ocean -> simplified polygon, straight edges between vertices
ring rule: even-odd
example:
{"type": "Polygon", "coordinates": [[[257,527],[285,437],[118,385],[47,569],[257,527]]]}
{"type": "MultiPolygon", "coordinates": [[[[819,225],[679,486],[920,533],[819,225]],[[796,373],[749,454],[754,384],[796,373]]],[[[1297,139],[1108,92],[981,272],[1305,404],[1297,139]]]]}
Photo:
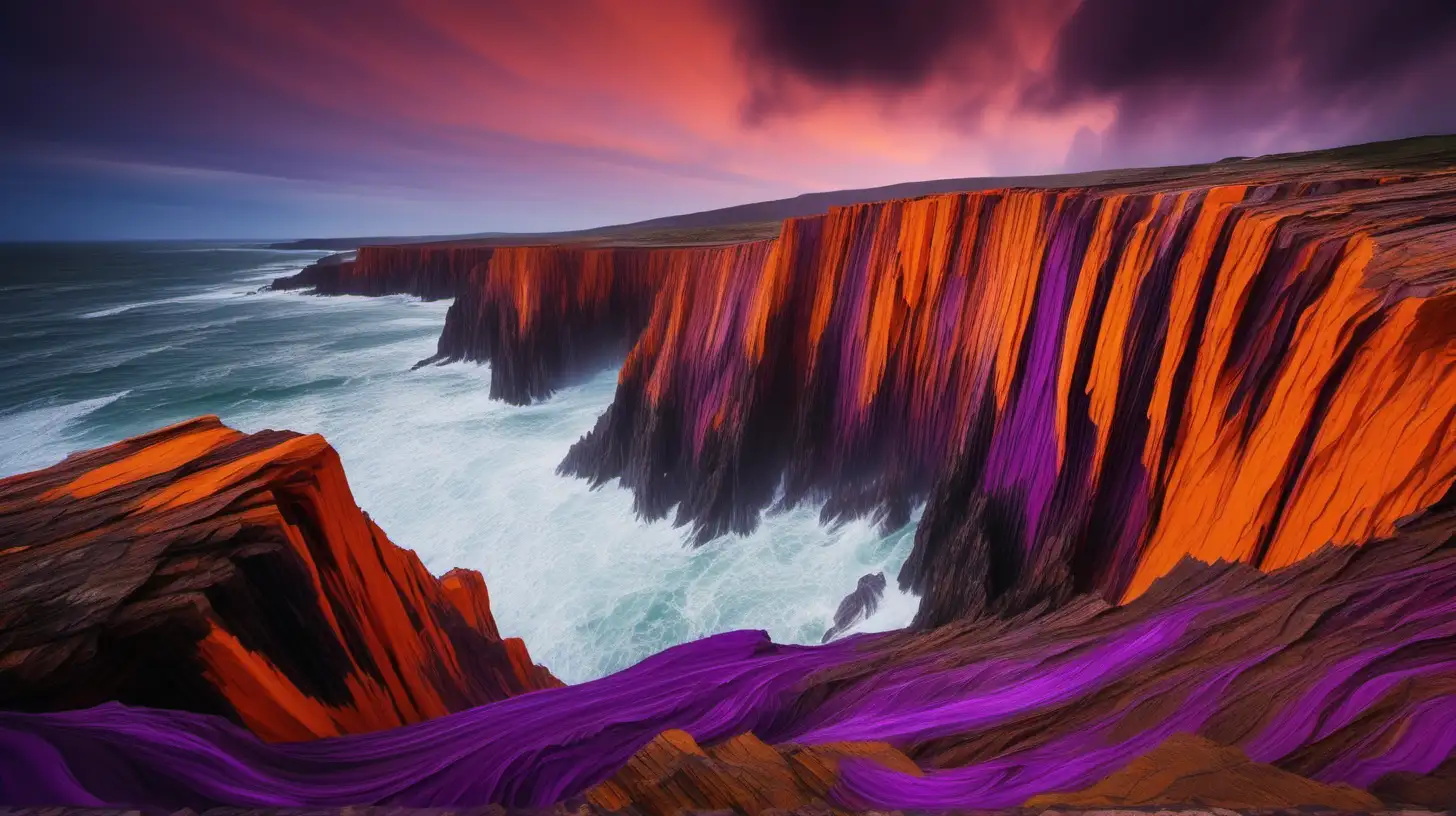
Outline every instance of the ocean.
{"type": "Polygon", "coordinates": [[[524,638],[534,657],[568,683],[598,678],[672,645],[733,629],[764,629],[779,642],[818,643],[841,599],[864,573],[884,570],[890,586],[878,613],[852,632],[902,627],[914,616],[915,597],[895,591],[895,577],[913,542],[913,524],[884,536],[865,520],[825,528],[813,507],[767,516],[754,535],[723,537],[693,550],[668,522],[644,524],[631,513],[631,495],[613,483],[597,490],[553,471],[571,444],[590,428],[613,397],[617,374],[610,369],[539,404],[519,408],[488,400],[489,367],[465,363],[410,371],[411,364],[432,354],[449,304],[404,297],[324,297],[258,290],[274,277],[293,273],[327,252],[269,250],[243,244],[192,243],[0,245],[0,477],[44,467],[75,451],[93,448],[200,414],[212,413],[245,432],[271,428],[322,433],[340,453],[356,500],[399,545],[415,550],[435,574],[460,566],[483,572],[502,633],[524,638]]]}

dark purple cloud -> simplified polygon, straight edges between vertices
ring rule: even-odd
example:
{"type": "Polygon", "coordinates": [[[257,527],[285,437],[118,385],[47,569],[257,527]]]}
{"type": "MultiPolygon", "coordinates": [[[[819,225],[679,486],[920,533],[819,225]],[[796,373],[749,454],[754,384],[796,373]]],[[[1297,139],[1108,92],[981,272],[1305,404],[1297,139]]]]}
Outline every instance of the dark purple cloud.
{"type": "MultiPolygon", "coordinates": [[[[16,218],[70,224],[69,196],[89,208],[98,196],[74,192],[88,178],[98,190],[188,189],[186,206],[204,208],[222,186],[292,202],[300,185],[336,198],[325,206],[384,212],[402,199],[442,201],[433,211],[499,228],[565,228],[828,189],[925,178],[1180,162],[1456,130],[1456,0],[677,0],[658,9],[610,0],[205,0],[22,0],[0,3],[0,183],[9,198],[0,215],[0,235],[18,234],[16,218]],[[479,215],[460,215],[464,201],[479,203],[479,215]]],[[[234,210],[214,207],[216,220],[232,230],[234,210]]],[[[444,218],[413,209],[400,218],[444,218]]]]}
{"type": "Polygon", "coordinates": [[[1083,166],[1217,158],[1219,153],[1303,147],[1456,130],[1456,3],[1451,0],[1085,0],[1067,3],[956,2],[952,0],[873,0],[794,2],[744,0],[731,4],[741,27],[740,46],[755,84],[747,109],[751,121],[813,103],[815,95],[795,90],[802,85],[825,92],[862,89],[894,97],[938,84],[955,98],[946,117],[974,130],[978,112],[1010,84],[1018,87],[1016,110],[1056,116],[1083,107],[1112,106],[1115,120],[1100,133],[1079,134],[1069,161],[1083,166]],[[1053,47],[1040,66],[1025,50],[1026,33],[1045,26],[1053,47]]]}
{"type": "Polygon", "coordinates": [[[983,47],[993,41],[1005,4],[984,0],[808,0],[793,3],[774,0],[746,0],[735,5],[742,24],[742,45],[752,57],[772,67],[792,72],[824,86],[874,85],[891,89],[919,87],[952,58],[956,50],[983,47]]]}
{"type": "Polygon", "coordinates": [[[1019,70],[1014,30],[1018,24],[1044,16],[1048,8],[1066,4],[1065,0],[1027,0],[1015,4],[996,0],[804,0],[790,3],[773,0],[726,0],[730,18],[739,27],[738,46],[752,81],[752,90],[744,105],[745,118],[752,124],[776,115],[790,115],[821,100],[826,93],[865,88],[891,100],[898,94],[916,90],[939,78],[955,76],[961,99],[973,106],[983,103],[1019,70]]]}
{"type": "Polygon", "coordinates": [[[1101,150],[1082,157],[1083,164],[1158,163],[1273,150],[1296,149],[1456,130],[1456,101],[1450,93],[1451,77],[1456,74],[1456,4],[1445,0],[1223,0],[1219,2],[1171,3],[1154,0],[1084,0],[1061,29],[1047,74],[1029,87],[1023,101],[1029,108],[1055,111],[1086,103],[1109,102],[1116,106],[1117,118],[1101,135],[1101,150]]]}

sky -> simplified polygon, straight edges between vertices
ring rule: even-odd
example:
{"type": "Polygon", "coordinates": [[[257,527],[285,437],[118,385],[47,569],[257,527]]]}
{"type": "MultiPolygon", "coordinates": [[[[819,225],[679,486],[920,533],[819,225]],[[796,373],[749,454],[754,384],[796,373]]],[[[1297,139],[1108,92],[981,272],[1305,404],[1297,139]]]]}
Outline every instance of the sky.
{"type": "Polygon", "coordinates": [[[1456,2],[1441,0],[307,0],[7,0],[0,16],[0,240],[156,238],[271,238],[566,230],[611,224],[821,191],[937,178],[1029,174],[1200,161],[1456,131],[1456,2]]]}

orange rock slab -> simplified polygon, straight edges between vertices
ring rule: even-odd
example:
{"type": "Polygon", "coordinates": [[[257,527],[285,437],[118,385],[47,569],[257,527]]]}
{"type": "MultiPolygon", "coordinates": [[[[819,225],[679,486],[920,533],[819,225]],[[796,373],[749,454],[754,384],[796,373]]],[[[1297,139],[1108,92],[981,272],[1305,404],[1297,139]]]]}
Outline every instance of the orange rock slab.
{"type": "Polygon", "coordinates": [[[110,701],[219,714],[245,725],[266,740],[298,740],[392,728],[559,683],[514,639],[502,639],[490,611],[487,589],[479,574],[458,569],[437,580],[414,553],[396,546],[355,504],[336,452],[318,436],[275,431],[246,434],[224,427],[216,417],[202,417],[67,459],[48,469],[0,480],[0,650],[0,708],[37,711],[79,708],[110,701]]]}

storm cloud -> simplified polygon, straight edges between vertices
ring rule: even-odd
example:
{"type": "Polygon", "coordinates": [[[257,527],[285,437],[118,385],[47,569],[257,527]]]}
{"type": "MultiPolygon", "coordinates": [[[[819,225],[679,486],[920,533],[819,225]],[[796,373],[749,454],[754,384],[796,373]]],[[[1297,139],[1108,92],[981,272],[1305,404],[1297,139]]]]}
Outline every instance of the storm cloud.
{"type": "Polygon", "coordinates": [[[749,75],[756,78],[747,108],[750,122],[776,114],[789,115],[815,96],[797,87],[833,93],[856,89],[893,97],[940,88],[956,122],[967,122],[1011,87],[1014,112],[1048,116],[1096,106],[1114,111],[1109,125],[1080,130],[1069,164],[1176,161],[1221,150],[1254,150],[1286,141],[1294,132],[1313,142],[1357,141],[1456,130],[1456,95],[1449,90],[1456,71],[1456,4],[1445,0],[1179,0],[1092,0],[1030,3],[866,0],[780,3],[767,0],[731,2],[740,27],[739,43],[749,75]],[[1039,41],[1051,44],[1042,54],[1034,51],[1039,41]]]}

